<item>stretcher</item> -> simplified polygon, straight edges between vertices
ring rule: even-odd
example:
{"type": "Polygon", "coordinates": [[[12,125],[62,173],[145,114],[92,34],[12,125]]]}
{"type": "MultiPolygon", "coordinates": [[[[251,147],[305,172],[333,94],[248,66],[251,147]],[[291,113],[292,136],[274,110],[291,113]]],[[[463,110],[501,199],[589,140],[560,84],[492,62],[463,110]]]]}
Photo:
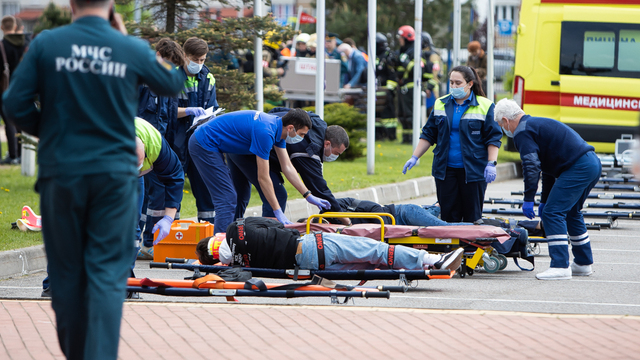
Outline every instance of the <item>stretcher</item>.
{"type": "Polygon", "coordinates": [[[640,181],[639,180],[635,178],[625,177],[617,177],[613,178],[609,177],[604,177],[599,179],[599,182],[616,183],[626,183],[640,185],[640,181]]]}
{"type": "MultiPolygon", "coordinates": [[[[586,198],[593,199],[617,199],[636,200],[640,200],[640,194],[630,193],[623,194],[621,193],[612,194],[608,193],[590,193],[586,198]]],[[[516,196],[523,196],[525,192],[521,191],[511,192],[511,195],[516,196]]],[[[542,194],[538,191],[535,196],[539,196],[542,194]]]]}
{"type": "MultiPolygon", "coordinates": [[[[608,203],[595,202],[593,203],[586,203],[582,206],[588,208],[599,208],[634,209],[640,209],[640,203],[624,203],[626,202],[608,203]]],[[[519,200],[498,198],[492,198],[483,201],[486,204],[510,205],[511,208],[521,208],[523,204],[523,200],[519,200]]],[[[538,206],[540,202],[535,200],[534,205],[538,206]]]]}
{"type": "MultiPolygon", "coordinates": [[[[619,219],[624,220],[636,220],[640,219],[640,211],[623,212],[619,211],[592,212],[582,211],[583,217],[587,217],[604,218],[611,219],[612,222],[619,219]]],[[[483,209],[483,213],[488,214],[510,215],[513,216],[522,216],[522,211],[503,209],[483,209]]]]}
{"type": "Polygon", "coordinates": [[[392,215],[387,213],[328,212],[310,216],[305,223],[299,223],[286,226],[297,229],[302,233],[310,233],[315,231],[339,233],[344,235],[361,236],[383,241],[391,245],[402,245],[425,250],[430,252],[445,253],[464,247],[465,251],[459,275],[463,277],[467,274],[472,275],[476,267],[483,267],[487,272],[492,273],[507,267],[507,257],[497,252],[491,245],[495,242],[504,243],[512,238],[504,229],[494,226],[462,225],[454,226],[437,226],[423,227],[417,226],[395,225],[395,219],[392,215]],[[381,224],[358,224],[349,226],[328,224],[322,224],[323,218],[368,218],[378,220],[381,224]],[[383,217],[391,218],[391,225],[385,225],[383,217]],[[318,223],[313,223],[314,219],[318,219],[318,223]]]}
{"type": "MultiPolygon", "coordinates": [[[[448,270],[435,270],[437,269],[425,270],[386,269],[372,270],[320,270],[286,269],[250,268],[242,268],[243,270],[250,271],[253,276],[264,278],[293,279],[294,281],[301,280],[310,279],[316,276],[330,280],[360,280],[362,286],[366,281],[373,280],[399,280],[402,287],[406,290],[410,282],[416,280],[447,279],[451,279],[456,272],[448,270]]],[[[227,266],[205,265],[184,263],[185,259],[166,259],[174,261],[178,260],[183,263],[169,262],[160,263],[154,262],[149,263],[150,268],[179,269],[188,270],[196,272],[214,273],[230,268],[227,266]]],[[[381,290],[389,290],[393,288],[385,287],[381,290]]]]}
{"type": "Polygon", "coordinates": [[[213,273],[194,280],[150,279],[129,278],[127,282],[127,291],[172,296],[221,296],[226,297],[227,301],[236,301],[234,297],[284,297],[288,298],[311,297],[332,297],[332,303],[337,303],[337,297],[345,297],[345,302],[350,298],[383,298],[390,299],[390,291],[403,291],[402,287],[367,287],[335,284],[331,281],[318,277],[314,277],[313,281],[303,284],[265,284],[262,280],[254,279],[244,282],[228,282],[213,273]]]}

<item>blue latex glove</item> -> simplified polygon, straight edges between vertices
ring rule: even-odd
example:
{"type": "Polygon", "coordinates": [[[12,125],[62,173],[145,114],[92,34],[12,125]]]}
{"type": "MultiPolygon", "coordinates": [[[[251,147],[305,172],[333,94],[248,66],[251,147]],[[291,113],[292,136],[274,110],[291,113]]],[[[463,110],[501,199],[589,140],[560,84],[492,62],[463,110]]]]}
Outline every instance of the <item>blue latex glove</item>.
{"type": "Polygon", "coordinates": [[[292,224],[292,222],[288,220],[286,216],[284,214],[281,209],[278,209],[273,211],[278,221],[285,225],[292,224]]]}
{"type": "Polygon", "coordinates": [[[533,210],[534,204],[534,202],[524,201],[522,208],[523,213],[527,218],[531,219],[535,218],[535,214],[533,210]]]}
{"type": "Polygon", "coordinates": [[[199,107],[189,107],[185,109],[185,113],[188,115],[192,115],[196,117],[207,114],[206,113],[206,112],[203,108],[199,107]]]}
{"type": "Polygon", "coordinates": [[[306,197],[306,201],[318,207],[320,210],[325,209],[330,209],[331,205],[330,204],[327,200],[318,198],[311,194],[306,197]]]}
{"type": "Polygon", "coordinates": [[[406,174],[407,170],[409,170],[417,164],[418,159],[416,156],[412,156],[405,164],[403,170],[403,174],[406,174]]]}
{"type": "Polygon", "coordinates": [[[153,244],[154,246],[162,240],[170,233],[171,225],[174,219],[167,215],[165,215],[162,219],[157,222],[152,229],[152,233],[156,233],[158,230],[158,237],[154,240],[153,244]]]}
{"type": "Polygon", "coordinates": [[[540,203],[538,207],[538,215],[540,218],[543,211],[545,204],[546,203],[540,203]]]}
{"type": "Polygon", "coordinates": [[[494,165],[490,163],[485,167],[484,174],[485,179],[487,183],[489,183],[493,182],[496,178],[497,174],[495,165],[494,165]]]}

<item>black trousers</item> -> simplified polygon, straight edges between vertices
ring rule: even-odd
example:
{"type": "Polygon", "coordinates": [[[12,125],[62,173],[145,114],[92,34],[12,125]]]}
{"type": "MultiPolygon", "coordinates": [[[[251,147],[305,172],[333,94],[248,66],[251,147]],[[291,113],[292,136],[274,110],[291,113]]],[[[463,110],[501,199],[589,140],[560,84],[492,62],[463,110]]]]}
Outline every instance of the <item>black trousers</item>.
{"type": "Polygon", "coordinates": [[[52,293],[52,306],[56,315],[56,326],[60,346],[67,359],[117,359],[122,312],[127,278],[130,274],[135,232],[135,224],[137,217],[138,181],[135,174],[115,173],[70,176],[69,175],[37,180],[41,198],[42,230],[48,262],[48,269],[52,293]]]}
{"type": "Polygon", "coordinates": [[[435,179],[438,199],[441,209],[441,219],[448,222],[473,222],[482,218],[482,212],[484,196],[487,185],[486,181],[466,182],[466,173],[464,168],[455,168],[447,167],[445,178],[444,180],[435,179]]]}

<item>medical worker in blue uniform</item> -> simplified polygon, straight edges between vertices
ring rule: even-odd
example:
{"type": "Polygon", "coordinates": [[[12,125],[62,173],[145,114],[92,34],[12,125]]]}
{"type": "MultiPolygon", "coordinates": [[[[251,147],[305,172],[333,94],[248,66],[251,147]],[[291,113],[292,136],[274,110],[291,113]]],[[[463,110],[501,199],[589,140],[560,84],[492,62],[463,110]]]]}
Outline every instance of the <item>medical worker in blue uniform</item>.
{"type": "Polygon", "coordinates": [[[183,47],[186,58],[186,65],[180,68],[186,77],[183,90],[178,96],[177,118],[171,118],[167,131],[166,138],[181,161],[185,172],[190,182],[192,192],[196,202],[198,220],[214,223],[215,211],[211,196],[197,168],[192,164],[188,148],[189,137],[186,132],[192,125],[194,118],[204,114],[206,109],[212,107],[215,111],[218,107],[216,96],[215,77],[204,64],[209,50],[206,41],[192,36],[184,42],[183,47]]]}
{"type": "Polygon", "coordinates": [[[422,131],[419,142],[411,157],[404,166],[403,173],[415,166],[416,162],[432,145],[437,144],[433,152],[434,156],[432,168],[432,174],[435,179],[442,220],[449,222],[474,222],[481,219],[484,196],[487,184],[495,180],[498,151],[501,144],[502,133],[494,118],[494,104],[486,98],[475,69],[465,66],[458,66],[453,68],[449,75],[451,93],[438,99],[422,131]]]}
{"type": "Polygon", "coordinates": [[[189,141],[189,152],[208,189],[217,213],[214,224],[214,233],[226,232],[226,228],[234,219],[238,197],[232,182],[229,169],[226,164],[224,154],[255,155],[257,171],[258,182],[278,221],[287,224],[291,223],[284,214],[278,202],[269,170],[269,158],[271,149],[274,149],[278,157],[282,171],[291,184],[298,190],[309,203],[325,209],[330,207],[329,201],[314,197],[300,179],[287,154],[286,145],[300,142],[313,125],[307,113],[300,109],[293,109],[281,117],[251,110],[234,112],[223,115],[198,127],[189,141]]]}
{"type": "Polygon", "coordinates": [[[534,198],[538,188],[538,182],[542,173],[542,193],[538,212],[545,230],[551,261],[549,269],[535,276],[541,280],[566,280],[576,276],[589,276],[592,272],[593,259],[589,236],[581,211],[584,202],[601,175],[602,167],[593,147],[585,142],[575,131],[566,125],[555,120],[527,115],[514,100],[504,99],[496,104],[495,119],[504,130],[508,137],[512,137],[521,157],[525,190],[524,194],[523,213],[530,219],[534,218],[534,198]],[[572,246],[573,262],[569,263],[569,240],[572,246]]]}
{"type": "MultiPolygon", "coordinates": [[[[341,211],[340,206],[329,188],[323,176],[323,164],[336,160],[349,146],[349,138],[347,132],[341,127],[337,125],[327,126],[326,122],[313,112],[307,112],[312,122],[312,127],[303,139],[299,143],[285,145],[291,162],[304,184],[315,196],[328,201],[332,207],[328,211],[341,211]]],[[[255,156],[250,155],[228,154],[227,159],[235,189],[238,194],[238,201],[236,209],[236,218],[243,217],[251,196],[251,185],[255,186],[263,202],[262,211],[262,217],[275,217],[269,202],[265,198],[257,179],[255,156]]],[[[280,163],[275,151],[272,150],[270,156],[270,174],[280,207],[285,211],[288,195],[284,185],[284,180],[281,174],[280,163]]],[[[269,114],[282,117],[292,109],[279,107],[271,110],[269,114]]],[[[349,224],[348,219],[343,219],[342,223],[349,224]]]]}

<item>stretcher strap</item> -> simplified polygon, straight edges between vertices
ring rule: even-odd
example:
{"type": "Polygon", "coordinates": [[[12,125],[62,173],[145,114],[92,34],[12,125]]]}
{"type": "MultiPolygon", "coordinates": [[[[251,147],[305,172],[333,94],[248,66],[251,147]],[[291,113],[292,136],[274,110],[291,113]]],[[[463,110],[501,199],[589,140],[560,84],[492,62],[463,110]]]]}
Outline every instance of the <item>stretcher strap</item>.
{"type": "Polygon", "coordinates": [[[532,256],[522,258],[530,263],[534,266],[530,269],[524,268],[523,267],[519,265],[518,260],[516,256],[513,257],[513,258],[515,265],[523,271],[533,271],[535,268],[534,257],[532,256]]]}
{"type": "MultiPolygon", "coordinates": [[[[246,254],[246,246],[247,244],[245,226],[245,218],[240,218],[236,220],[237,235],[238,239],[234,242],[235,246],[232,245],[232,249],[231,266],[236,265],[234,259],[236,258],[235,253],[237,252],[242,255],[246,254]]],[[[243,259],[238,265],[243,266],[248,266],[243,259]]]]}
{"type": "Polygon", "coordinates": [[[253,290],[253,286],[254,286],[260,291],[264,291],[268,290],[267,286],[266,285],[262,280],[253,278],[254,279],[247,280],[244,285],[244,289],[249,290],[253,290]]]}
{"type": "Polygon", "coordinates": [[[393,269],[393,267],[395,263],[395,245],[389,245],[388,251],[388,255],[387,264],[389,268],[389,269],[393,269]]]}
{"type": "MultiPolygon", "coordinates": [[[[197,279],[195,279],[192,285],[193,288],[199,289],[201,285],[205,283],[210,281],[214,281],[217,289],[224,289],[225,280],[219,276],[215,274],[208,274],[206,275],[201,277],[197,279]]],[[[233,302],[237,300],[232,296],[226,296],[226,301],[233,302]]]]}
{"type": "Polygon", "coordinates": [[[313,232],[314,238],[315,241],[318,254],[318,262],[319,270],[324,270],[325,268],[325,256],[324,251],[323,234],[320,232],[313,232]]]}
{"type": "Polygon", "coordinates": [[[201,285],[207,282],[212,281],[216,283],[216,287],[219,288],[223,288],[225,281],[224,279],[223,279],[219,276],[215,274],[208,274],[204,276],[197,279],[193,281],[192,287],[197,289],[201,287],[201,285]]]}

